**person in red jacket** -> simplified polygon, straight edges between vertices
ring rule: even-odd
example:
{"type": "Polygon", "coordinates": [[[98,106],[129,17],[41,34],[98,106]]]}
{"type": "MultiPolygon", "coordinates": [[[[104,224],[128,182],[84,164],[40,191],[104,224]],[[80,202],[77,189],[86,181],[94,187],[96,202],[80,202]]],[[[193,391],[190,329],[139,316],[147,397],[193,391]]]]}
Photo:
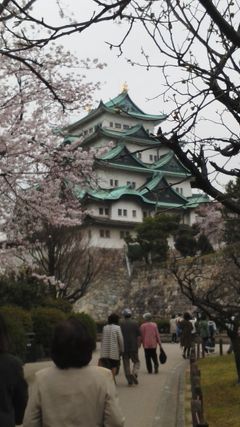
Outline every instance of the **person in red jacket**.
{"type": "Polygon", "coordinates": [[[140,328],[141,337],[141,341],[143,345],[145,356],[146,365],[148,373],[152,373],[154,368],[154,372],[158,374],[158,369],[159,365],[157,353],[157,345],[161,346],[161,341],[159,331],[156,323],[151,321],[152,318],[151,313],[144,313],[143,317],[145,321],[140,328]]]}

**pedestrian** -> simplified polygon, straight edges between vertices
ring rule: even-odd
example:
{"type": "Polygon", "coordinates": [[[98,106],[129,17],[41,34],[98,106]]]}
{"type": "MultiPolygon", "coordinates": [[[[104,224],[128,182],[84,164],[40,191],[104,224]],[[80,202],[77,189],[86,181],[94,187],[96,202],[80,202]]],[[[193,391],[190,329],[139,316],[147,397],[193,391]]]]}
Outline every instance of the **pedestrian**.
{"type": "Polygon", "coordinates": [[[138,349],[141,344],[141,336],[139,327],[136,321],[132,319],[132,313],[130,309],[127,308],[123,310],[123,315],[124,319],[120,323],[122,333],[124,342],[124,351],[122,357],[125,376],[128,382],[129,387],[133,384],[138,384],[138,372],[140,367],[140,363],[138,353],[138,349]],[[132,370],[131,367],[131,361],[132,363],[132,370]]]}
{"type": "Polygon", "coordinates": [[[174,343],[178,342],[177,341],[177,325],[176,316],[174,313],[171,317],[170,322],[169,320],[170,326],[171,342],[174,343]]]}
{"type": "Polygon", "coordinates": [[[153,371],[153,367],[154,365],[154,371],[157,375],[159,365],[157,353],[157,345],[161,346],[161,341],[157,325],[156,323],[151,321],[152,317],[151,313],[144,313],[143,317],[145,321],[140,327],[141,337],[141,341],[143,345],[147,370],[150,375],[153,371]],[[154,363],[152,367],[152,362],[154,363]]]}
{"type": "Polygon", "coordinates": [[[181,341],[180,340],[181,331],[180,327],[180,323],[183,319],[182,314],[180,313],[178,313],[176,319],[176,330],[177,342],[181,341]]]}
{"type": "Polygon", "coordinates": [[[192,324],[192,333],[191,331],[192,335],[192,342],[194,343],[196,338],[197,332],[196,328],[197,318],[193,315],[191,315],[190,320],[190,321],[192,324]]]}
{"type": "Polygon", "coordinates": [[[9,353],[9,337],[5,321],[2,315],[0,315],[0,427],[15,427],[15,425],[21,425],[23,420],[24,413],[27,402],[28,395],[27,384],[24,378],[22,363],[18,358],[9,353]]]}
{"type": "Polygon", "coordinates": [[[119,368],[121,354],[124,352],[124,345],[122,333],[119,324],[119,316],[113,312],[108,318],[108,324],[104,326],[102,334],[100,358],[100,365],[111,370],[114,380],[119,368]]]}
{"type": "Polygon", "coordinates": [[[203,313],[202,312],[201,317],[197,325],[197,329],[202,342],[202,352],[208,354],[208,343],[209,335],[208,322],[207,317],[205,313],[203,313]]]}
{"type": "Polygon", "coordinates": [[[183,352],[182,354],[183,358],[189,358],[190,354],[190,351],[192,343],[192,331],[193,327],[191,321],[190,322],[191,316],[188,312],[185,312],[183,316],[183,320],[181,321],[179,325],[181,330],[180,340],[180,344],[183,348],[183,352]]]}
{"type": "Polygon", "coordinates": [[[116,393],[116,388],[110,371],[104,368],[96,366],[89,366],[95,346],[94,340],[89,332],[88,328],[84,325],[80,319],[72,318],[59,323],[55,329],[51,352],[54,365],[36,372],[35,378],[23,422],[23,427],[45,427],[49,426],[54,427],[66,426],[71,427],[94,427],[98,426],[111,427],[124,427],[124,419],[121,411],[116,393]]]}
{"type": "Polygon", "coordinates": [[[210,320],[212,319],[208,320],[208,337],[207,348],[210,353],[213,353],[215,350],[215,338],[217,331],[216,323],[212,320],[210,320]]]}

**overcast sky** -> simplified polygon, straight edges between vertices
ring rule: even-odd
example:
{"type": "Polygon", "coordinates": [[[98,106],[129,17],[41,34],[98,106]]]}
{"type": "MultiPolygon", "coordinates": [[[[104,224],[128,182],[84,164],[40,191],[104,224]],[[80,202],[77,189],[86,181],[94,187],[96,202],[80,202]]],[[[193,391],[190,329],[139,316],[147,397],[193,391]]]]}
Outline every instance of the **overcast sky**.
{"type": "MultiPolygon", "coordinates": [[[[156,70],[147,71],[137,66],[133,67],[127,62],[127,58],[141,58],[140,52],[142,47],[149,49],[149,43],[144,45],[141,35],[141,28],[130,36],[123,54],[119,59],[117,56],[117,50],[111,50],[106,42],[118,42],[123,34],[125,26],[121,24],[115,24],[111,22],[104,22],[104,23],[92,26],[82,34],[75,34],[66,38],[61,40],[61,43],[68,48],[77,56],[81,59],[88,57],[91,59],[98,58],[101,62],[105,62],[108,66],[102,71],[88,71],[89,80],[101,81],[102,85],[101,91],[96,94],[96,100],[101,100],[106,101],[120,93],[124,82],[127,82],[130,96],[144,111],[156,114],[163,112],[167,113],[166,109],[160,100],[155,100],[149,101],[149,99],[154,98],[161,88],[160,76],[160,72],[156,70]]],[[[91,16],[91,10],[92,0],[84,0],[80,1],[80,7],[76,7],[79,2],[76,0],[65,0],[66,7],[64,12],[70,16],[71,11],[74,11],[76,18],[82,20],[91,16]]],[[[43,9],[47,8],[49,19],[57,19],[56,11],[53,2],[46,0],[41,0],[43,9]]],[[[39,9],[39,15],[41,15],[41,9],[39,9]]]]}
{"type": "MultiPolygon", "coordinates": [[[[137,66],[133,66],[126,61],[129,58],[140,61],[142,59],[141,48],[149,53],[151,57],[159,61],[159,57],[154,50],[154,48],[146,36],[143,37],[144,31],[140,26],[131,33],[124,48],[122,56],[118,57],[116,49],[110,49],[106,42],[116,43],[117,45],[125,33],[126,26],[123,24],[115,24],[112,22],[104,22],[101,24],[93,25],[81,34],[75,34],[67,38],[61,39],[61,43],[80,59],[91,58],[89,59],[97,58],[102,62],[106,63],[107,67],[102,70],[94,71],[88,71],[87,76],[89,81],[100,81],[102,84],[101,90],[95,93],[95,98],[96,102],[102,101],[107,101],[121,92],[124,83],[126,82],[128,86],[130,96],[137,105],[146,112],[156,114],[164,113],[168,114],[170,107],[169,103],[164,105],[161,99],[156,97],[163,89],[163,83],[160,70],[156,68],[151,68],[149,72],[142,68],[137,66]]],[[[90,18],[92,10],[93,0],[61,0],[65,3],[64,12],[68,17],[73,12],[77,20],[81,21],[90,18]]],[[[40,0],[38,14],[47,16],[50,22],[56,23],[58,16],[57,12],[54,8],[55,1],[47,0],[40,0]]],[[[205,122],[200,123],[202,136],[208,136],[219,133],[222,137],[222,129],[218,128],[215,122],[205,122]]],[[[229,178],[221,178],[219,182],[225,184],[229,178]]],[[[70,119],[71,122],[77,119],[76,115],[70,119]]]]}

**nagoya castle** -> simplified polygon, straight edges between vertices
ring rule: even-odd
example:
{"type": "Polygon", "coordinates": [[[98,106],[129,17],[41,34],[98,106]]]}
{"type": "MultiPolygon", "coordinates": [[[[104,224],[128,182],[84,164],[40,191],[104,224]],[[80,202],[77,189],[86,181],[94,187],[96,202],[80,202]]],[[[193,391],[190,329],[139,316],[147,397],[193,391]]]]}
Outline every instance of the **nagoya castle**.
{"type": "Polygon", "coordinates": [[[136,105],[129,95],[126,85],[119,95],[107,102],[100,102],[97,108],[88,112],[85,117],[65,128],[65,141],[70,142],[82,138],[81,146],[85,149],[104,147],[111,143],[111,148],[103,155],[95,160],[94,171],[97,178],[97,184],[95,188],[79,189],[75,192],[88,212],[84,224],[85,232],[89,242],[89,246],[110,249],[122,249],[125,244],[124,238],[133,232],[135,226],[143,221],[145,217],[154,215],[160,212],[176,212],[181,215],[182,222],[191,225],[195,222],[195,208],[201,203],[207,201],[206,196],[199,194],[193,195],[191,186],[192,178],[190,173],[170,150],[157,139],[156,128],[166,120],[167,116],[163,114],[155,115],[146,113],[136,105]]]}

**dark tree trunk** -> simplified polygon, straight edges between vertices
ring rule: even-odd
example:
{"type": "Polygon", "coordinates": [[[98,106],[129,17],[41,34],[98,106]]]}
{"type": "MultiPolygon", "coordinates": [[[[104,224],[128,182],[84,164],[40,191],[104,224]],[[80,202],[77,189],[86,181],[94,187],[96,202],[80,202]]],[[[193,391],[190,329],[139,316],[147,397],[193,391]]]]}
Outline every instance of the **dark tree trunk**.
{"type": "Polygon", "coordinates": [[[234,354],[235,362],[237,373],[237,381],[239,385],[240,383],[240,336],[233,334],[232,334],[230,338],[231,338],[231,341],[234,354]]]}

